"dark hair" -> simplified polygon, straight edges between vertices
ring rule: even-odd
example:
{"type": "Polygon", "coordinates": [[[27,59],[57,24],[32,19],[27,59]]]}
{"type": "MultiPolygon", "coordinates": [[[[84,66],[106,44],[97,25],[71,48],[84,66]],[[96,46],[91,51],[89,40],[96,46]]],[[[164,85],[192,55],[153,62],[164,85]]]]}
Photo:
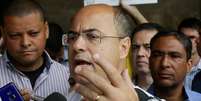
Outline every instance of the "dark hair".
{"type": "Polygon", "coordinates": [[[123,34],[123,36],[129,36],[129,37],[131,36],[133,31],[135,27],[135,23],[130,15],[125,11],[121,8],[119,7],[114,7],[114,24],[116,29],[119,34],[123,34]]]}
{"type": "Polygon", "coordinates": [[[41,19],[42,21],[46,21],[46,18],[44,10],[42,8],[39,3],[33,0],[8,0],[10,1],[6,3],[2,11],[2,15],[1,20],[2,24],[4,23],[3,20],[4,22],[4,17],[7,16],[23,16],[29,14],[33,12],[36,12],[40,14],[41,15],[41,19]]]}
{"type": "Polygon", "coordinates": [[[197,30],[201,36],[201,30],[200,32],[201,28],[201,20],[200,20],[196,18],[187,18],[185,19],[179,24],[178,29],[180,32],[182,28],[191,28],[197,30]]]}
{"type": "Polygon", "coordinates": [[[132,39],[134,37],[135,33],[139,32],[143,30],[156,30],[157,32],[162,31],[164,31],[164,28],[158,24],[156,23],[145,23],[138,25],[134,30],[132,35],[132,39]]]}
{"type": "Polygon", "coordinates": [[[57,24],[55,23],[50,23],[48,24],[49,26],[49,38],[47,39],[46,48],[47,48],[54,53],[56,53],[60,51],[62,47],[62,36],[64,33],[63,29],[57,24]]]}
{"type": "Polygon", "coordinates": [[[192,53],[192,45],[191,41],[186,35],[181,32],[175,31],[160,31],[162,32],[158,32],[151,40],[150,45],[152,51],[153,47],[153,46],[157,40],[158,39],[161,37],[174,36],[183,46],[186,52],[187,56],[187,59],[188,61],[191,57],[192,53]]]}

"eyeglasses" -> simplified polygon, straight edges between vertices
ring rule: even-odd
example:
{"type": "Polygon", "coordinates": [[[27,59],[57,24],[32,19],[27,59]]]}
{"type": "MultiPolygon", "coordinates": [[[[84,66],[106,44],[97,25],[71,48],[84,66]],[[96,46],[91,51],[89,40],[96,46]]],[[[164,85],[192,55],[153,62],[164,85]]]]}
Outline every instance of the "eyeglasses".
{"type": "Polygon", "coordinates": [[[121,37],[123,36],[105,36],[101,35],[104,34],[100,31],[96,29],[89,29],[87,30],[86,30],[80,33],[76,32],[70,31],[67,33],[68,37],[68,44],[70,44],[74,42],[81,36],[87,41],[90,43],[95,44],[93,45],[97,45],[100,44],[103,38],[121,38],[119,39],[126,37],[126,36],[121,37]]]}

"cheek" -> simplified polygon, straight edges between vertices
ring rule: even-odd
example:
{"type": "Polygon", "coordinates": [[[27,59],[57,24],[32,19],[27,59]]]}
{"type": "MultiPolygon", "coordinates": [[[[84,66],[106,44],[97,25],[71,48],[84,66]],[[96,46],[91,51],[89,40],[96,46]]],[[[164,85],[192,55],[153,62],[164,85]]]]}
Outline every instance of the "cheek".
{"type": "Polygon", "coordinates": [[[153,73],[158,71],[160,67],[160,65],[159,61],[158,61],[154,59],[150,59],[149,64],[150,66],[149,67],[151,71],[152,73],[153,71],[153,73]]]}
{"type": "Polygon", "coordinates": [[[114,65],[116,66],[119,61],[120,57],[120,53],[118,48],[117,47],[113,47],[112,49],[112,46],[108,47],[110,46],[106,47],[103,46],[98,49],[100,51],[98,51],[101,57],[102,55],[103,57],[114,65]]]}
{"type": "Polygon", "coordinates": [[[10,51],[15,52],[15,50],[18,50],[20,46],[19,47],[19,42],[17,41],[15,41],[7,39],[5,41],[5,46],[9,52],[10,51]]]}
{"type": "Polygon", "coordinates": [[[37,38],[31,41],[34,42],[35,46],[36,44],[39,49],[44,49],[46,44],[46,36],[44,35],[42,35],[37,38]]]}
{"type": "Polygon", "coordinates": [[[187,73],[187,68],[186,64],[179,64],[174,67],[176,68],[174,68],[176,73],[174,74],[179,75],[181,76],[179,77],[185,77],[185,76],[187,73]]]}

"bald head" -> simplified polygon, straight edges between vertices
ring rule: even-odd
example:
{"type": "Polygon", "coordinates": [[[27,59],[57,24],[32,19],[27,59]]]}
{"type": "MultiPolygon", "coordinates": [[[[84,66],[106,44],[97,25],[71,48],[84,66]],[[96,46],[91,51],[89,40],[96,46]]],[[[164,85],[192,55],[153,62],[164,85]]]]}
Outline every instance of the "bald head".
{"type": "Polygon", "coordinates": [[[96,23],[103,22],[105,22],[105,25],[107,25],[107,23],[111,23],[114,25],[112,26],[107,26],[110,28],[114,27],[114,29],[118,34],[129,35],[133,32],[133,28],[135,27],[134,23],[131,17],[127,14],[120,8],[114,7],[108,5],[102,4],[95,4],[97,5],[92,5],[86,6],[78,11],[75,15],[72,20],[72,24],[73,24],[77,21],[87,21],[92,20],[91,17],[94,20],[96,20],[96,23]],[[94,19],[95,17],[96,19],[94,19]]]}
{"type": "Polygon", "coordinates": [[[78,11],[74,17],[76,17],[80,15],[81,15],[85,17],[96,14],[97,13],[101,13],[110,14],[114,15],[114,8],[111,6],[106,5],[102,4],[97,4],[99,5],[92,5],[86,6],[78,11]]]}

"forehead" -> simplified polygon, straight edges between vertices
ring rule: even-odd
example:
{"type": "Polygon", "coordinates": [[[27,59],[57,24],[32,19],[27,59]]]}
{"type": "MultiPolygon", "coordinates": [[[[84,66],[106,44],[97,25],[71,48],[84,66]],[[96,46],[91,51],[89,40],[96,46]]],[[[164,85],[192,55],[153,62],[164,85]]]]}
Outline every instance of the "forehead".
{"type": "Polygon", "coordinates": [[[182,54],[186,54],[186,52],[183,45],[180,41],[178,41],[176,37],[172,36],[165,36],[158,38],[154,43],[152,49],[151,49],[152,51],[157,50],[159,50],[165,52],[178,52],[182,54]]]}
{"type": "Polygon", "coordinates": [[[41,27],[41,26],[43,23],[43,21],[42,21],[39,13],[32,13],[22,16],[5,16],[4,19],[4,27],[8,30],[13,30],[11,31],[15,30],[18,31],[32,29],[32,28],[36,28],[41,27]]]}
{"type": "Polygon", "coordinates": [[[135,33],[133,37],[133,42],[136,43],[140,43],[138,44],[143,43],[141,44],[146,43],[150,43],[151,38],[158,32],[155,30],[142,30],[140,31],[135,33]]]}
{"type": "Polygon", "coordinates": [[[110,35],[114,35],[116,34],[116,30],[114,24],[114,17],[113,13],[109,12],[99,12],[95,13],[91,12],[93,13],[87,13],[87,14],[85,13],[77,14],[73,20],[71,25],[70,30],[77,32],[79,32],[89,29],[96,29],[102,32],[104,33],[102,34],[110,35]]]}

